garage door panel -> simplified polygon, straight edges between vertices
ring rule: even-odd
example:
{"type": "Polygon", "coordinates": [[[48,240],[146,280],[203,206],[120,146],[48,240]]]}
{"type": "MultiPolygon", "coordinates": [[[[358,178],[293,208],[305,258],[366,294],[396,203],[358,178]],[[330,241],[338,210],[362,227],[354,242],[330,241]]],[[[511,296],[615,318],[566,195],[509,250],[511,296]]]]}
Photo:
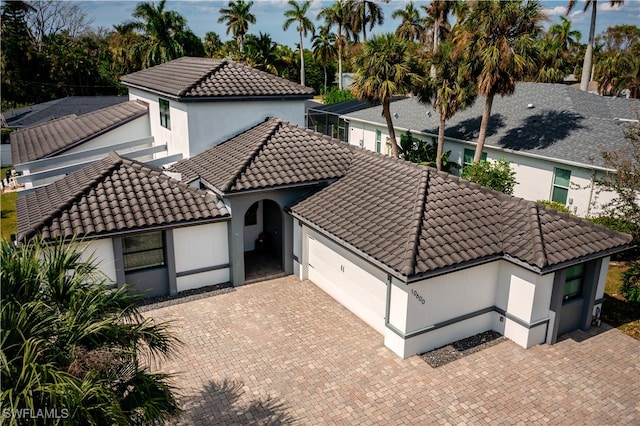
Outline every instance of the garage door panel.
{"type": "Polygon", "coordinates": [[[317,240],[309,237],[309,279],[344,306],[380,333],[384,333],[384,318],[386,302],[386,284],[379,280],[347,259],[341,256],[317,240]]]}

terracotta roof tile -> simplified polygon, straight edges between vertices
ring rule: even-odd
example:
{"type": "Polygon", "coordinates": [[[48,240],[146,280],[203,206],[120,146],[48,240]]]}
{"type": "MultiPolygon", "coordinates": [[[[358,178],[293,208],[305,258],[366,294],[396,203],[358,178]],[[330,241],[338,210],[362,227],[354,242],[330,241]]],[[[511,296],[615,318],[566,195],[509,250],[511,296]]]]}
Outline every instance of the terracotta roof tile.
{"type": "Polygon", "coordinates": [[[46,238],[70,237],[74,235],[92,236],[127,230],[141,229],[158,225],[179,224],[202,220],[228,217],[229,213],[223,203],[213,194],[189,187],[163,174],[161,170],[146,165],[111,153],[109,156],[69,175],[62,179],[27,194],[17,199],[18,227],[18,239],[28,238],[36,233],[41,233],[46,238]]]}
{"type": "Polygon", "coordinates": [[[191,99],[210,98],[241,98],[245,100],[263,97],[284,97],[311,98],[315,90],[273,75],[226,59],[184,57],[121,77],[121,81],[126,85],[154,91],[184,101],[191,99]]]}
{"type": "Polygon", "coordinates": [[[53,156],[69,149],[79,144],[94,138],[106,131],[122,125],[132,120],[148,113],[148,108],[145,104],[135,101],[129,101],[112,106],[79,116],[71,115],[11,133],[10,138],[12,149],[12,160],[15,165],[53,156]]]}

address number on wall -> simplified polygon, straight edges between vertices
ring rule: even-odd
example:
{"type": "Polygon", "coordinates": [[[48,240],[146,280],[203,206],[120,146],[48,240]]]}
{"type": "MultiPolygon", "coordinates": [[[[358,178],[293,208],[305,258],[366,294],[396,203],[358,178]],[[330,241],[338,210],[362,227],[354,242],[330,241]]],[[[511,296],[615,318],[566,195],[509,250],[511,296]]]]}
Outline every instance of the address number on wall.
{"type": "Polygon", "coordinates": [[[425,299],[414,289],[412,289],[411,292],[414,297],[422,304],[424,305],[425,303],[425,299]]]}

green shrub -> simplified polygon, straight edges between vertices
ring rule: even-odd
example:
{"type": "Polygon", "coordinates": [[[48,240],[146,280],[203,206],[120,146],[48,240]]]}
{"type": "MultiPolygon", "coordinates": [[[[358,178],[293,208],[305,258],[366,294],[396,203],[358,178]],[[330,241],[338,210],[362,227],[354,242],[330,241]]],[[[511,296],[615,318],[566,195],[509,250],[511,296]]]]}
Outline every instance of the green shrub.
{"type": "Polygon", "coordinates": [[[625,218],[609,215],[603,215],[595,217],[587,217],[586,219],[594,223],[619,232],[630,234],[633,238],[632,243],[636,247],[621,253],[614,254],[612,257],[613,260],[625,260],[636,259],[640,253],[640,230],[634,222],[625,218]]]}
{"type": "Polygon", "coordinates": [[[329,105],[349,100],[354,99],[354,97],[350,90],[340,90],[334,87],[327,92],[325,96],[325,105],[329,105]]]}
{"type": "Polygon", "coordinates": [[[640,303],[640,262],[635,262],[628,270],[623,273],[622,282],[620,289],[621,293],[627,300],[631,302],[640,303]]]}
{"type": "Polygon", "coordinates": [[[537,203],[541,204],[554,209],[558,211],[568,213],[572,213],[570,209],[564,205],[558,202],[545,200],[537,200],[537,203]]]}
{"type": "Polygon", "coordinates": [[[501,159],[496,162],[481,161],[477,163],[464,167],[462,174],[462,178],[489,188],[508,194],[512,194],[516,183],[515,177],[515,173],[510,166],[511,162],[501,159]]]}

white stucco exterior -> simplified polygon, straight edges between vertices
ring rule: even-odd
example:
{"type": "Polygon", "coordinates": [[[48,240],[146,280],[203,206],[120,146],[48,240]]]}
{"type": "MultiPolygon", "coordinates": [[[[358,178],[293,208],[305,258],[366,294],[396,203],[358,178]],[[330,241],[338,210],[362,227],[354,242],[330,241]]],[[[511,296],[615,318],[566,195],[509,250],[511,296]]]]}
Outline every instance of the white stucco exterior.
{"type": "Polygon", "coordinates": [[[288,100],[278,99],[268,100],[199,102],[181,102],[135,88],[129,88],[129,99],[134,100],[141,100],[149,104],[150,124],[151,132],[155,139],[157,144],[167,144],[168,150],[167,155],[182,153],[184,158],[188,158],[198,154],[224,141],[249,128],[262,122],[268,117],[277,117],[299,125],[304,126],[304,99],[288,100]],[[161,126],[160,121],[159,99],[169,100],[171,130],[161,126]]]}
{"type": "Polygon", "coordinates": [[[84,261],[91,259],[95,262],[97,267],[105,276],[109,284],[113,284],[117,283],[116,266],[112,238],[103,238],[82,242],[80,243],[81,259],[84,261]]]}
{"type": "MultiPolygon", "coordinates": [[[[602,212],[602,206],[608,203],[615,197],[615,193],[604,190],[594,183],[601,179],[604,172],[591,168],[586,165],[580,165],[533,156],[527,153],[519,153],[485,145],[488,161],[503,159],[512,162],[511,166],[516,173],[517,184],[514,189],[515,196],[534,201],[541,200],[551,200],[554,177],[554,169],[558,168],[571,171],[571,175],[566,206],[579,216],[595,216],[602,212]]],[[[389,155],[389,149],[386,143],[389,134],[386,126],[350,120],[348,144],[361,147],[376,152],[376,131],[381,132],[381,152],[389,155]]],[[[450,160],[462,166],[464,150],[468,149],[475,150],[475,144],[445,138],[444,151],[451,151],[450,160]]],[[[412,130],[413,137],[424,140],[433,140],[433,136],[420,133],[412,130]]],[[[396,128],[396,138],[399,144],[401,135],[406,133],[406,129],[396,128]]]]}

